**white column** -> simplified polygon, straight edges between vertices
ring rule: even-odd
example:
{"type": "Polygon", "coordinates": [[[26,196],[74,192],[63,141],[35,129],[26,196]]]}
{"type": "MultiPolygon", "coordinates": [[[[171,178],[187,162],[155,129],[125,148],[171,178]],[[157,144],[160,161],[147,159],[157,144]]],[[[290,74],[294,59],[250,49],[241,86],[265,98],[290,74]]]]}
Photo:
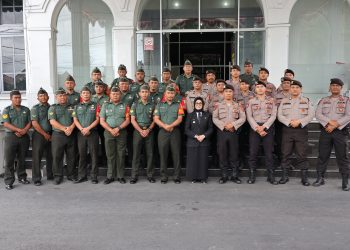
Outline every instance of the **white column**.
{"type": "Polygon", "coordinates": [[[51,36],[52,32],[50,27],[45,27],[41,28],[37,27],[38,28],[28,28],[26,32],[26,56],[27,66],[26,64],[27,72],[27,89],[26,93],[29,107],[33,106],[37,102],[36,98],[37,92],[41,86],[49,93],[50,97],[50,103],[53,103],[53,92],[55,87],[54,76],[52,76],[52,59],[51,40],[51,36]]]}
{"type": "Polygon", "coordinates": [[[285,69],[288,68],[289,31],[289,24],[277,24],[273,25],[269,24],[266,30],[266,43],[265,50],[266,66],[270,71],[269,81],[276,84],[278,86],[280,82],[280,79],[283,75],[285,69]]]}
{"type": "MultiPolygon", "coordinates": [[[[114,59],[113,57],[114,63],[115,68],[116,66],[115,73],[117,68],[120,64],[124,64],[127,68],[128,73],[127,76],[133,79],[135,70],[135,36],[134,27],[124,27],[126,26],[121,27],[115,26],[113,29],[114,59]]],[[[116,77],[116,72],[115,75],[116,77]]]]}

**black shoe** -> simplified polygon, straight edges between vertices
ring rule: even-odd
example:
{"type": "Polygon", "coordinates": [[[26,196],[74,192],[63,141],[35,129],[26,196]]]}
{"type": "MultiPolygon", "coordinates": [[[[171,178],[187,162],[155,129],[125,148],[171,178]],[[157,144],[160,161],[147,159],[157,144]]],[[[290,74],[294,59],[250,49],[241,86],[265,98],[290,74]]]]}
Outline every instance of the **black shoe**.
{"type": "Polygon", "coordinates": [[[118,178],[117,180],[120,182],[118,183],[125,184],[126,182],[127,181],[123,178],[118,178]]]}
{"type": "Polygon", "coordinates": [[[349,174],[342,174],[342,190],[345,191],[350,191],[350,187],[348,183],[349,174]]]}
{"type": "Polygon", "coordinates": [[[18,179],[18,182],[22,184],[30,184],[30,182],[25,178],[21,178],[23,179],[18,179]]]}
{"type": "Polygon", "coordinates": [[[130,180],[130,184],[136,184],[138,180],[137,178],[133,178],[130,180]]]}
{"type": "Polygon", "coordinates": [[[168,179],[162,179],[161,182],[161,184],[166,184],[168,181],[168,179]]]}
{"type": "Polygon", "coordinates": [[[175,179],[174,182],[176,184],[180,184],[181,183],[181,179],[175,179]]]}
{"type": "Polygon", "coordinates": [[[98,179],[97,178],[93,178],[91,181],[92,184],[98,184],[98,179]]]}
{"type": "Polygon", "coordinates": [[[231,181],[237,184],[241,184],[242,183],[241,179],[240,179],[236,176],[232,176],[231,179],[231,181]]]}
{"type": "Polygon", "coordinates": [[[202,184],[207,184],[207,180],[205,179],[200,181],[202,184]]]}
{"type": "Polygon", "coordinates": [[[256,175],[254,170],[250,170],[250,174],[248,179],[247,182],[249,184],[254,184],[256,180],[256,175]]]}
{"type": "Polygon", "coordinates": [[[226,177],[221,177],[219,180],[219,184],[223,184],[227,182],[228,178],[226,177]]]}
{"type": "Polygon", "coordinates": [[[194,179],[190,182],[192,183],[196,183],[199,182],[195,179],[194,179]]]}
{"type": "Polygon", "coordinates": [[[8,190],[12,190],[13,189],[13,185],[12,184],[9,184],[5,185],[5,188],[8,190]]]}
{"type": "Polygon", "coordinates": [[[61,184],[62,180],[62,177],[59,177],[54,179],[54,184],[57,185],[61,184]]]}
{"type": "Polygon", "coordinates": [[[150,183],[155,183],[156,181],[153,177],[149,177],[147,178],[150,183]]]}
{"type": "Polygon", "coordinates": [[[35,181],[34,184],[36,186],[41,186],[42,184],[42,182],[40,181],[35,181]]]}
{"type": "Polygon", "coordinates": [[[79,179],[74,181],[75,184],[84,182],[88,181],[88,178],[87,177],[83,177],[79,179]]]}
{"type": "Polygon", "coordinates": [[[325,184],[325,181],[323,177],[319,177],[321,178],[317,178],[316,180],[312,185],[315,187],[317,187],[325,184]]]}
{"type": "Polygon", "coordinates": [[[67,179],[68,180],[73,182],[77,181],[77,178],[73,176],[68,176],[67,179]]]}
{"type": "Polygon", "coordinates": [[[104,184],[106,185],[111,183],[115,181],[114,178],[107,178],[106,180],[105,178],[104,184]]]}
{"type": "Polygon", "coordinates": [[[286,184],[289,180],[288,174],[288,170],[284,167],[280,167],[282,168],[282,175],[280,181],[279,179],[279,184],[286,184]]]}

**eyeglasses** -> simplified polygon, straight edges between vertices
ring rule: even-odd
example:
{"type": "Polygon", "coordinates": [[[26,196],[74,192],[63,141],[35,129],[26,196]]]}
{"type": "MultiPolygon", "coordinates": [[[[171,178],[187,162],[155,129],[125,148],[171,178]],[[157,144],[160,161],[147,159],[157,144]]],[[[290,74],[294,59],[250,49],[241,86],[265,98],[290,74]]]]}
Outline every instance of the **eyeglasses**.
{"type": "Polygon", "coordinates": [[[201,102],[196,102],[195,105],[203,105],[203,103],[201,102]]]}

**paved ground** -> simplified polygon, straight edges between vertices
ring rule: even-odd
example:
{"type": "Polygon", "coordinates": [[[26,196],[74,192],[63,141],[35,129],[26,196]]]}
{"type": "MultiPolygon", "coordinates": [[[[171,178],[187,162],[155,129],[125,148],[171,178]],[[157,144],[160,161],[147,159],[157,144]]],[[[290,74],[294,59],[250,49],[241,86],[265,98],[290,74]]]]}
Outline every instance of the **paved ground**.
{"type": "Polygon", "coordinates": [[[50,182],[40,187],[16,184],[14,190],[7,191],[1,182],[0,195],[0,249],[49,249],[53,250],[88,249],[174,249],[178,250],[207,249],[213,250],[222,249],[289,249],[327,249],[346,250],[350,249],[350,192],[340,191],[340,180],[336,179],[328,180],[327,185],[319,188],[301,186],[298,179],[292,179],[288,185],[273,186],[265,182],[265,178],[259,178],[255,185],[229,183],[224,185],[218,184],[214,178],[207,184],[194,184],[187,182],[177,185],[171,182],[165,186],[159,183],[151,184],[143,180],[135,185],[114,183],[107,186],[102,184],[94,185],[89,183],[75,184],[65,181],[61,186],[55,186],[50,182]]]}

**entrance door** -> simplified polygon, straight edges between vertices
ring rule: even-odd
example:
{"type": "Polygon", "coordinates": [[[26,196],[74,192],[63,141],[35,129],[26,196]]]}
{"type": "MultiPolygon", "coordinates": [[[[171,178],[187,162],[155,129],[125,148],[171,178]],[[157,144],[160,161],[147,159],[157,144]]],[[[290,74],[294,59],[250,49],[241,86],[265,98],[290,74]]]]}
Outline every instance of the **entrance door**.
{"type": "Polygon", "coordinates": [[[236,62],[236,32],[211,32],[201,33],[197,33],[167,33],[163,35],[163,59],[164,65],[172,68],[172,77],[175,79],[177,75],[182,74],[183,63],[187,59],[191,61],[193,66],[193,73],[203,78],[204,80],[206,70],[211,69],[215,71],[217,79],[229,79],[229,67],[236,62]]]}

